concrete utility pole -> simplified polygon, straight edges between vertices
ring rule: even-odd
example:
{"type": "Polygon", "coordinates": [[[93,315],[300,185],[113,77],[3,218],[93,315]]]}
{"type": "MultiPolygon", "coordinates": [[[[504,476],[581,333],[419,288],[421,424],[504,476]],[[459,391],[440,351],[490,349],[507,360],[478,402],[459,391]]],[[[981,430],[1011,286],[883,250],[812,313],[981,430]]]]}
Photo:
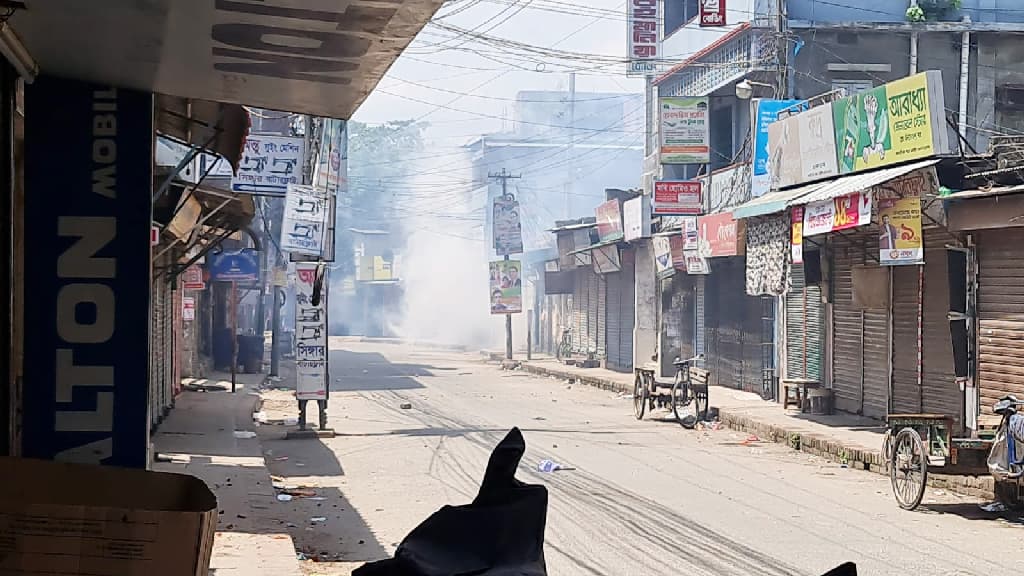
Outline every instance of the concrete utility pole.
{"type": "MultiPolygon", "coordinates": [[[[510,179],[519,179],[522,175],[514,175],[510,174],[503,168],[500,173],[490,173],[489,178],[500,180],[502,188],[502,195],[503,199],[512,199],[513,197],[507,191],[507,181],[510,179]]],[[[512,320],[511,313],[506,313],[506,352],[505,356],[507,360],[511,360],[513,356],[512,347],[512,320]]],[[[510,260],[509,255],[505,254],[503,259],[506,261],[510,260]]]]}
{"type": "Polygon", "coordinates": [[[568,169],[568,179],[565,189],[565,218],[568,219],[572,218],[571,207],[571,198],[575,191],[575,149],[574,145],[575,137],[575,106],[576,92],[575,71],[569,74],[569,139],[568,152],[569,156],[568,169]]]}

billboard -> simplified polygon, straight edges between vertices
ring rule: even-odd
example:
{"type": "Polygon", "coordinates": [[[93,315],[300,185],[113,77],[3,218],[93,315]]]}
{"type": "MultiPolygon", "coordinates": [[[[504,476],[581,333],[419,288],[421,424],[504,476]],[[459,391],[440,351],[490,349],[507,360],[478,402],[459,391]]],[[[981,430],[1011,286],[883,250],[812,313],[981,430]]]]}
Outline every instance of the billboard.
{"type": "Polygon", "coordinates": [[[627,42],[628,76],[652,76],[658,71],[658,62],[661,57],[661,2],[657,0],[627,0],[626,4],[627,42]]]}
{"type": "Polygon", "coordinates": [[[705,164],[710,161],[709,102],[708,97],[659,97],[659,106],[660,163],[665,164],[705,164]]]}
{"type": "Polygon", "coordinates": [[[771,188],[771,176],[769,172],[769,159],[770,155],[768,126],[779,119],[779,113],[785,110],[795,112],[807,109],[806,102],[798,100],[783,100],[759,99],[754,102],[753,149],[752,188],[751,192],[753,197],[761,196],[771,188]]]}
{"type": "Polygon", "coordinates": [[[231,190],[235,192],[285,194],[290,184],[301,184],[304,154],[304,143],[302,137],[253,135],[246,139],[237,175],[232,178],[231,190]]]}
{"type": "Polygon", "coordinates": [[[521,262],[516,260],[490,261],[489,270],[490,306],[491,314],[503,314],[520,313],[522,309],[522,289],[521,262]]]}
{"type": "Polygon", "coordinates": [[[259,252],[251,248],[245,248],[237,251],[224,251],[211,255],[209,269],[211,281],[222,281],[253,282],[259,280],[260,272],[259,252]]]}
{"type": "Polygon", "coordinates": [[[832,103],[827,103],[790,117],[770,123],[768,127],[769,155],[766,168],[770,178],[770,188],[777,189],[834,176],[838,174],[836,159],[836,144],[833,126],[832,103]]]}

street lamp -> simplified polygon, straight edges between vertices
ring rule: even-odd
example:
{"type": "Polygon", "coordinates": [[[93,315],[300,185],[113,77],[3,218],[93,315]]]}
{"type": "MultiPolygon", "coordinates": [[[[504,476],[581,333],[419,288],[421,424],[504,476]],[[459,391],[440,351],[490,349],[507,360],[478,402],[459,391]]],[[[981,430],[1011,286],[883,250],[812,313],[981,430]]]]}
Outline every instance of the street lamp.
{"type": "Polygon", "coordinates": [[[776,87],[770,84],[744,79],[735,85],[735,94],[737,98],[745,100],[752,98],[754,86],[769,88],[774,90],[776,87]]]}

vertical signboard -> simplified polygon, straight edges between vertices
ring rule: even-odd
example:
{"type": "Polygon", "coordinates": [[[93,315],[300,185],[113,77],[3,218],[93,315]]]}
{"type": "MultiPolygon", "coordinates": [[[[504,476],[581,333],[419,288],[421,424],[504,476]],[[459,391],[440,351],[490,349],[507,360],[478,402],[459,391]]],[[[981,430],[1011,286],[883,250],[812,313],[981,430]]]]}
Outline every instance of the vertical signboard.
{"type": "Polygon", "coordinates": [[[23,427],[22,454],[26,457],[143,468],[149,464],[149,421],[150,247],[147,238],[151,227],[153,100],[149,94],[42,76],[25,88],[25,244],[29,250],[25,265],[25,311],[23,427]]]}
{"type": "Polygon", "coordinates": [[[708,97],[660,97],[659,105],[660,163],[665,164],[707,164],[710,160],[709,103],[708,97]]]}
{"type": "Polygon", "coordinates": [[[520,313],[522,309],[522,293],[521,262],[516,260],[490,261],[489,270],[490,304],[491,314],[503,314],[520,313]]]}
{"type": "Polygon", "coordinates": [[[726,0],[700,0],[700,6],[699,23],[700,27],[719,27],[727,25],[726,12],[726,0]]]}
{"type": "Polygon", "coordinates": [[[624,240],[628,242],[643,238],[650,237],[651,221],[650,196],[642,195],[623,202],[624,240]]]}
{"type": "Polygon", "coordinates": [[[182,299],[182,307],[181,316],[183,321],[190,322],[195,320],[196,301],[194,297],[188,296],[184,296],[182,299]]]}
{"type": "Polygon", "coordinates": [[[324,255],[329,204],[329,200],[326,191],[309,186],[293,185],[288,188],[279,243],[281,250],[289,253],[317,257],[324,255]]]}
{"type": "Polygon", "coordinates": [[[791,264],[803,264],[803,252],[802,248],[803,238],[803,230],[804,206],[794,206],[791,211],[791,264]]]}
{"type": "Polygon", "coordinates": [[[247,137],[237,175],[232,179],[231,188],[234,192],[285,194],[290,184],[301,184],[304,152],[304,143],[301,137],[255,135],[247,137]]]}
{"type": "Polygon", "coordinates": [[[904,198],[887,198],[878,201],[879,229],[879,264],[884,265],[920,264],[924,262],[924,254],[922,228],[921,197],[913,196],[904,198]]]}
{"type": "Polygon", "coordinates": [[[778,120],[781,111],[790,111],[794,114],[807,108],[806,102],[798,100],[782,100],[760,99],[755,101],[755,121],[752,128],[753,132],[753,154],[752,187],[751,193],[753,197],[759,197],[771,189],[771,176],[769,172],[769,159],[770,155],[768,126],[778,120]]]}
{"type": "Polygon", "coordinates": [[[661,43],[660,0],[627,0],[627,24],[628,76],[652,76],[658,71],[658,61],[661,55],[661,43]]]}
{"type": "Polygon", "coordinates": [[[518,201],[509,196],[495,198],[493,204],[493,233],[494,249],[499,256],[523,253],[523,245],[519,205],[518,201]]]}
{"type": "Polygon", "coordinates": [[[318,267],[318,263],[306,262],[295,263],[296,280],[295,313],[296,369],[296,399],[301,400],[327,400],[327,362],[326,281],[326,277],[321,284],[322,290],[319,301],[314,304],[314,294],[318,267]]]}

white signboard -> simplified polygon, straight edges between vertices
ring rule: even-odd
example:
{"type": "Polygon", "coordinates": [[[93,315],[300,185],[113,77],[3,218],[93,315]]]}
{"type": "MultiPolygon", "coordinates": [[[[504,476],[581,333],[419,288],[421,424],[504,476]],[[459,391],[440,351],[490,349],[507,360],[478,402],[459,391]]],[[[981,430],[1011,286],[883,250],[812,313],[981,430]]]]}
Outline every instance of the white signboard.
{"type": "Polygon", "coordinates": [[[682,225],[683,251],[697,251],[699,244],[699,234],[696,216],[686,216],[682,218],[682,225]]]}
{"type": "Polygon", "coordinates": [[[649,196],[639,196],[623,202],[624,240],[628,242],[650,236],[651,220],[651,211],[649,207],[649,196]]]}
{"type": "Polygon", "coordinates": [[[317,305],[313,305],[313,295],[318,265],[314,263],[296,263],[295,302],[296,376],[296,399],[301,400],[325,400],[327,396],[327,347],[326,294],[327,278],[323,279],[321,298],[317,305]]]}
{"type": "Polygon", "coordinates": [[[231,190],[237,192],[286,194],[289,185],[301,183],[304,154],[304,146],[303,139],[299,137],[273,136],[254,135],[247,137],[237,175],[232,179],[231,190]]]}
{"type": "Polygon", "coordinates": [[[196,303],[194,297],[184,296],[186,297],[182,297],[182,320],[185,321],[190,322],[195,320],[195,315],[196,303]]]}
{"type": "Polygon", "coordinates": [[[658,69],[658,61],[661,55],[662,48],[661,43],[660,0],[627,0],[626,6],[627,12],[627,40],[628,76],[647,76],[654,75],[658,69]]]}
{"type": "Polygon", "coordinates": [[[769,156],[767,160],[766,169],[770,177],[772,189],[783,188],[806,182],[834,176],[838,174],[838,164],[832,108],[832,104],[828,103],[793,116],[776,121],[768,125],[769,156]]]}
{"type": "Polygon", "coordinates": [[[288,189],[284,211],[281,235],[279,243],[281,250],[292,253],[318,257],[323,254],[330,207],[327,191],[308,186],[292,185],[288,189]]]}

